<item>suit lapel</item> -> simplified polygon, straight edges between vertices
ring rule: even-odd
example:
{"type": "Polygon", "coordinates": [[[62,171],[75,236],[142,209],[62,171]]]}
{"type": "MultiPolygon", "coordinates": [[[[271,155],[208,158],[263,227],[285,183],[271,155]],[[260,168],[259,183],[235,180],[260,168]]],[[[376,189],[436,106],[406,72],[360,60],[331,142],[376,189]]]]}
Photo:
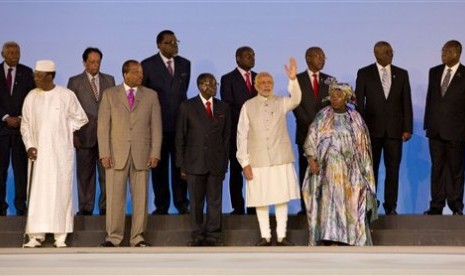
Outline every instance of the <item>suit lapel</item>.
{"type": "MultiPolygon", "coordinates": [[[[453,91],[453,87],[461,81],[465,74],[465,68],[464,66],[460,64],[452,79],[451,80],[444,96],[445,97],[449,94],[449,90],[453,91]]],[[[440,75],[440,79],[439,83],[441,83],[442,77],[442,73],[444,70],[444,66],[443,68],[440,75]]],[[[438,86],[441,87],[441,84],[438,86]]]]}
{"type": "Polygon", "coordinates": [[[119,86],[118,91],[118,96],[120,101],[125,107],[128,111],[131,111],[131,108],[130,110],[128,100],[125,88],[123,84],[119,86]]]}
{"type": "MultiPolygon", "coordinates": [[[[381,77],[379,73],[378,67],[377,67],[376,63],[372,65],[372,71],[371,69],[372,75],[372,79],[376,81],[378,87],[377,91],[379,91],[376,93],[381,93],[382,98],[385,100],[387,100],[385,94],[384,95],[384,90],[382,84],[381,77]]],[[[391,88],[392,86],[392,81],[391,83],[391,88]]],[[[391,68],[392,70],[392,65],[391,68]]],[[[392,74],[391,75],[392,77],[392,74]]]]}
{"type": "Polygon", "coordinates": [[[195,107],[194,107],[197,113],[199,113],[199,116],[203,117],[205,121],[207,121],[210,123],[214,122],[216,117],[217,111],[217,107],[215,104],[215,102],[213,102],[213,120],[211,120],[207,113],[206,108],[201,98],[200,99],[200,95],[197,96],[197,100],[195,103],[195,107]]]}

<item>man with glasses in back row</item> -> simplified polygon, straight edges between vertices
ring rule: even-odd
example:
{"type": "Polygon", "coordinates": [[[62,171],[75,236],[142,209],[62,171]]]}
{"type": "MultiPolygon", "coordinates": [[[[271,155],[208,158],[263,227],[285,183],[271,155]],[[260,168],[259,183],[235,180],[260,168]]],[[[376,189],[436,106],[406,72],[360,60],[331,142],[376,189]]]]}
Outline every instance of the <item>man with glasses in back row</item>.
{"type": "Polygon", "coordinates": [[[179,42],[173,32],[169,30],[164,30],[157,35],[157,41],[158,53],[142,61],[143,73],[143,81],[142,85],[155,90],[158,94],[162,115],[163,139],[161,153],[161,159],[157,167],[152,170],[152,182],[155,198],[155,205],[156,209],[152,214],[159,215],[164,215],[168,214],[170,203],[169,169],[171,166],[171,186],[174,204],[179,214],[186,214],[188,211],[189,202],[187,198],[187,183],[180,178],[180,171],[176,168],[175,161],[175,133],[177,116],[180,104],[187,99],[187,94],[190,78],[190,61],[182,57],[178,56],[178,46],[179,42]]]}

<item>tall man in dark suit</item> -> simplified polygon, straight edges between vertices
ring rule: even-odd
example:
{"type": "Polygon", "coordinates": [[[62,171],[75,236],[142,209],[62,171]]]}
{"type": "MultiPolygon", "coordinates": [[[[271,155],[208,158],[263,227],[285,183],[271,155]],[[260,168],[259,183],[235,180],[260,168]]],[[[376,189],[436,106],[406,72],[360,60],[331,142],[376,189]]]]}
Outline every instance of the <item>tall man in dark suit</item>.
{"type": "Polygon", "coordinates": [[[381,155],[382,151],[384,154],[384,162],[386,170],[385,185],[384,202],[383,206],[387,215],[397,215],[398,183],[399,171],[402,155],[402,143],[409,140],[411,136],[413,128],[413,116],[410,85],[407,71],[391,64],[393,57],[393,50],[390,44],[384,41],[378,41],[374,47],[375,63],[360,69],[357,74],[356,87],[357,109],[361,114],[365,121],[369,130],[372,145],[373,163],[376,184],[378,180],[378,173],[381,155]]]}
{"type": "Polygon", "coordinates": [[[229,147],[230,131],[231,131],[229,106],[225,103],[216,99],[217,83],[213,75],[206,73],[199,75],[197,85],[200,92],[198,96],[181,103],[180,114],[178,118],[176,136],[177,164],[181,171],[182,177],[187,178],[188,185],[191,202],[190,216],[192,229],[192,239],[187,245],[192,246],[199,246],[203,245],[212,246],[222,245],[221,238],[222,192],[222,182],[227,170],[229,147]],[[206,224],[203,223],[204,217],[203,213],[205,199],[207,204],[206,224]]]}
{"type": "MultiPolygon", "coordinates": [[[[303,145],[310,125],[318,111],[329,103],[323,101],[328,95],[329,86],[324,81],[331,76],[319,71],[321,71],[324,67],[326,58],[323,50],[319,47],[309,47],[305,53],[305,57],[308,68],[307,70],[297,75],[297,77],[302,93],[301,103],[293,110],[293,112],[296,118],[296,143],[298,147],[299,155],[299,176],[300,186],[302,186],[306,170],[308,166],[307,158],[304,155],[303,145]]],[[[305,209],[304,198],[301,194],[301,210],[298,214],[306,214],[305,209]]]]}
{"type": "Polygon", "coordinates": [[[92,215],[94,207],[96,188],[96,167],[99,175],[100,194],[98,202],[100,216],[106,214],[106,206],[105,171],[99,161],[99,156],[97,138],[97,124],[98,110],[103,91],[108,88],[115,86],[115,81],[113,76],[100,72],[100,66],[103,55],[101,51],[97,48],[88,47],[82,55],[85,70],[80,74],[70,78],[67,86],[70,90],[74,91],[90,122],[74,133],[74,145],[76,149],[77,169],[78,201],[79,210],[78,215],[92,215]]]}
{"type": "MultiPolygon", "coordinates": [[[[237,144],[236,146],[237,126],[242,106],[247,100],[256,96],[257,92],[253,84],[256,76],[256,72],[250,70],[255,66],[255,54],[252,48],[244,46],[236,50],[236,58],[237,68],[221,77],[220,94],[223,101],[229,104],[231,111],[231,133],[229,158],[230,166],[230,176],[229,183],[231,204],[233,209],[232,214],[236,214],[241,215],[245,214],[243,191],[243,183],[242,168],[236,158],[237,144]]],[[[247,214],[255,214],[255,208],[247,208],[247,214]]]]}
{"type": "Polygon", "coordinates": [[[431,195],[430,208],[424,213],[430,215],[441,215],[446,202],[454,215],[463,215],[464,174],[465,132],[465,68],[460,62],[462,47],[460,41],[452,40],[445,43],[442,49],[442,64],[430,69],[424,121],[424,128],[429,139],[429,146],[431,161],[431,195]]]}
{"type": "Polygon", "coordinates": [[[178,41],[174,33],[168,29],[158,33],[157,40],[158,53],[142,61],[142,65],[144,73],[143,81],[143,85],[157,91],[160,102],[162,115],[163,133],[163,139],[160,164],[152,171],[152,181],[155,197],[155,205],[156,209],[153,213],[162,215],[167,214],[170,206],[169,168],[171,167],[171,187],[174,205],[180,214],[187,214],[189,202],[187,198],[187,184],[184,180],[180,179],[180,173],[175,164],[175,142],[176,121],[180,103],[187,99],[187,92],[190,79],[190,61],[178,55],[178,41]]]}
{"type": "Polygon", "coordinates": [[[4,59],[0,67],[0,116],[1,120],[0,125],[0,215],[4,217],[7,213],[8,205],[6,201],[7,181],[7,174],[10,163],[10,156],[14,174],[15,192],[14,203],[17,215],[25,215],[26,210],[27,162],[27,157],[25,148],[19,128],[21,121],[21,115],[23,103],[27,93],[35,87],[32,69],[19,63],[20,57],[20,46],[15,42],[6,42],[3,46],[1,54],[4,59]]]}

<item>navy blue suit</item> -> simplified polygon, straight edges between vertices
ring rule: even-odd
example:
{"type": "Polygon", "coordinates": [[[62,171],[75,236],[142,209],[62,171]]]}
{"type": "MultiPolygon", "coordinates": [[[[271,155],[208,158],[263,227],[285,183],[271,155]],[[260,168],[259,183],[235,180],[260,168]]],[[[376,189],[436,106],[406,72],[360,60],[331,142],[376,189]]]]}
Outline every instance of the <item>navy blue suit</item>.
{"type": "Polygon", "coordinates": [[[430,154],[432,163],[431,174],[431,195],[430,210],[433,213],[441,213],[446,201],[450,209],[454,212],[461,212],[463,208],[464,176],[465,130],[465,67],[460,64],[456,72],[451,80],[444,96],[441,96],[441,85],[442,75],[446,65],[440,65],[430,69],[424,121],[424,128],[429,139],[430,154]]]}
{"type": "Polygon", "coordinates": [[[373,163],[376,184],[378,179],[378,174],[382,150],[384,153],[384,162],[386,170],[385,186],[384,191],[384,208],[387,213],[395,211],[397,206],[399,180],[399,172],[402,155],[402,136],[403,132],[413,133],[413,116],[411,94],[408,72],[391,64],[391,87],[387,98],[385,96],[378,68],[376,63],[360,69],[357,74],[356,87],[357,109],[364,119],[369,130],[372,145],[373,163]]]}
{"type": "MultiPolygon", "coordinates": [[[[315,98],[312,82],[313,81],[310,77],[307,70],[298,74],[297,77],[302,93],[302,98],[300,103],[293,111],[296,118],[296,143],[298,147],[299,157],[299,180],[300,186],[302,186],[306,170],[308,166],[307,158],[304,155],[303,145],[307,135],[309,127],[318,111],[330,103],[327,101],[322,101],[329,95],[328,92],[329,87],[325,82],[330,76],[321,72],[319,74],[319,89],[318,98],[315,98]]],[[[304,196],[301,196],[301,209],[306,211],[305,205],[303,200],[304,196]]]]}
{"type": "Polygon", "coordinates": [[[217,99],[213,99],[213,120],[208,116],[201,98],[197,96],[181,104],[176,133],[176,161],[179,168],[186,173],[191,203],[190,214],[192,229],[192,239],[197,240],[206,240],[212,242],[218,242],[221,237],[222,193],[222,181],[227,170],[231,125],[230,107],[225,103],[217,99]],[[207,203],[206,225],[203,224],[204,217],[203,213],[205,199],[207,203]]]}
{"type": "Polygon", "coordinates": [[[180,103],[187,99],[187,93],[190,79],[191,69],[190,61],[182,57],[178,56],[174,57],[174,76],[170,75],[166,66],[159,53],[142,61],[143,73],[143,86],[149,87],[157,92],[160,103],[162,116],[163,138],[161,153],[161,159],[157,167],[152,170],[152,181],[155,197],[156,212],[162,214],[167,213],[170,206],[169,167],[170,156],[171,158],[171,185],[174,204],[180,213],[186,213],[189,203],[187,196],[187,183],[178,177],[180,174],[175,165],[175,138],[176,124],[180,103]]]}
{"type": "MultiPolygon", "coordinates": [[[[230,161],[230,177],[229,182],[231,205],[235,212],[240,214],[244,213],[244,206],[245,206],[243,194],[243,183],[242,168],[236,158],[237,145],[236,144],[237,128],[240,112],[243,105],[247,100],[256,96],[257,92],[253,86],[253,84],[251,93],[247,88],[245,80],[240,71],[237,68],[221,77],[220,93],[222,101],[228,103],[231,109],[231,133],[229,159],[230,161]]],[[[251,82],[253,83],[257,74],[251,70],[251,82]]],[[[253,211],[248,208],[248,213],[253,211]]]]}
{"type": "MultiPolygon", "coordinates": [[[[10,161],[10,151],[13,169],[15,182],[15,196],[14,203],[18,214],[24,213],[26,209],[27,163],[27,158],[25,146],[22,140],[19,128],[9,128],[3,120],[0,123],[0,214],[6,214],[8,207],[6,200],[6,190],[7,174],[10,161]]],[[[6,86],[6,81],[3,62],[0,65],[0,118],[3,118],[7,113],[11,116],[21,116],[23,103],[25,98],[29,91],[35,87],[32,69],[21,64],[16,65],[16,74],[13,86],[13,91],[11,95],[6,86]]]]}

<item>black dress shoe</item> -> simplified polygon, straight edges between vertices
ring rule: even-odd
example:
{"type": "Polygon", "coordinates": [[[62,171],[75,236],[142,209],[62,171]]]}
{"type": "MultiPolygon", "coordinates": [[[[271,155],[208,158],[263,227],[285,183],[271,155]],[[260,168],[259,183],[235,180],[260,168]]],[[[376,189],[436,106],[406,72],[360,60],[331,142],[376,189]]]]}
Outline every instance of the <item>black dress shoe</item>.
{"type": "Polygon", "coordinates": [[[275,245],[280,246],[294,246],[295,244],[290,241],[286,238],[283,238],[281,242],[277,242],[277,244],[275,245]]]}
{"type": "Polygon", "coordinates": [[[423,214],[428,215],[442,215],[442,210],[440,210],[429,208],[431,209],[426,210],[423,214]]]}
{"type": "Polygon", "coordinates": [[[272,240],[268,241],[264,238],[261,238],[255,245],[256,246],[271,246],[271,241],[272,240]]]}
{"type": "Polygon", "coordinates": [[[234,210],[229,214],[232,215],[244,215],[245,213],[245,211],[243,210],[234,210]]]}
{"type": "Polygon", "coordinates": [[[26,211],[22,210],[17,210],[16,213],[17,216],[25,216],[26,215],[26,211]]]}
{"type": "Polygon", "coordinates": [[[205,246],[224,246],[224,245],[221,241],[217,240],[205,240],[203,244],[205,246]]]}
{"type": "Polygon", "coordinates": [[[455,216],[462,216],[463,214],[463,212],[461,211],[454,211],[453,214],[455,216]]]}
{"type": "Polygon", "coordinates": [[[204,244],[202,240],[194,239],[190,241],[187,244],[187,246],[195,247],[199,246],[203,246],[204,244]]]}
{"type": "Polygon", "coordinates": [[[162,210],[156,209],[158,210],[153,211],[152,214],[153,215],[168,215],[168,211],[162,210]]]}
{"type": "Polygon", "coordinates": [[[98,246],[100,247],[115,247],[115,246],[112,242],[108,241],[105,241],[98,246]]]}
{"type": "Polygon", "coordinates": [[[92,212],[90,211],[85,210],[81,210],[76,214],[79,216],[91,216],[92,214],[92,212]]]}
{"type": "Polygon", "coordinates": [[[397,210],[386,210],[385,213],[387,215],[397,215],[399,214],[395,211],[397,210]]]}
{"type": "Polygon", "coordinates": [[[182,209],[178,209],[178,214],[180,215],[189,214],[189,212],[187,208],[180,208],[182,209]]]}
{"type": "Polygon", "coordinates": [[[147,242],[143,240],[139,242],[134,246],[137,247],[150,247],[151,245],[147,242]]]}
{"type": "Polygon", "coordinates": [[[247,210],[247,215],[256,215],[256,208],[254,207],[248,207],[247,210]]]}

